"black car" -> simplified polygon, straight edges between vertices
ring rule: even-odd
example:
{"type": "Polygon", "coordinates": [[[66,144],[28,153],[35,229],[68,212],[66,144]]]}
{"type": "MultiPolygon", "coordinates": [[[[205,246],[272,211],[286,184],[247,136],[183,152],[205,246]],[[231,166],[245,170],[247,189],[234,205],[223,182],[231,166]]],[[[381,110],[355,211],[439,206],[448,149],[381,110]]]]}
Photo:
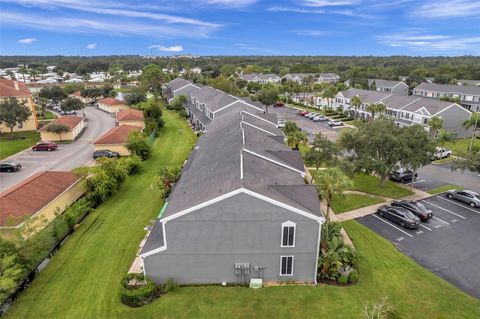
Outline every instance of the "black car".
{"type": "Polygon", "coordinates": [[[427,209],[422,203],[411,201],[405,200],[401,200],[399,201],[395,201],[391,203],[391,206],[396,207],[402,207],[408,210],[418,217],[422,221],[427,221],[427,220],[432,218],[433,214],[431,210],[427,209]]]}
{"type": "Polygon", "coordinates": [[[395,170],[390,173],[390,179],[403,183],[403,182],[413,180],[414,175],[416,179],[417,175],[417,173],[413,174],[413,172],[409,170],[395,170]]]}
{"type": "Polygon", "coordinates": [[[408,228],[414,229],[418,227],[420,223],[420,219],[413,214],[413,213],[406,209],[401,207],[395,207],[383,205],[378,208],[377,213],[381,216],[393,222],[398,224],[403,227],[408,228]]]}
{"type": "Polygon", "coordinates": [[[18,163],[12,162],[4,162],[0,163],[0,172],[14,172],[20,170],[22,166],[18,163]]]}
{"type": "Polygon", "coordinates": [[[108,150],[98,150],[93,153],[93,158],[95,159],[103,157],[113,158],[117,158],[120,157],[120,154],[117,152],[112,151],[108,150]]]}

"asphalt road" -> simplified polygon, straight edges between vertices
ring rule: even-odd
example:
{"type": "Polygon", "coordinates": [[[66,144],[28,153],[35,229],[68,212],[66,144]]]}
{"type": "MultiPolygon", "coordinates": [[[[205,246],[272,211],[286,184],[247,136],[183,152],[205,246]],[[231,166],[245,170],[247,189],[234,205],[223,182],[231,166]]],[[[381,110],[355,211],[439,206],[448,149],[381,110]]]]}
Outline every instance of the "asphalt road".
{"type": "Polygon", "coordinates": [[[415,183],[415,187],[425,191],[444,185],[449,184],[457,185],[475,191],[480,192],[480,178],[479,174],[468,171],[462,172],[451,170],[451,163],[446,163],[444,164],[431,164],[422,168],[418,172],[417,183],[415,183]]]}
{"type": "Polygon", "coordinates": [[[0,173],[0,192],[12,186],[38,172],[47,170],[62,171],[68,171],[85,164],[91,161],[94,149],[92,142],[102,134],[115,125],[114,118],[109,114],[92,107],[85,107],[86,122],[87,127],[74,143],[66,144],[59,144],[58,150],[51,152],[43,151],[39,152],[35,152],[30,149],[13,156],[10,160],[20,163],[23,167],[20,171],[13,173],[0,173]]]}
{"type": "Polygon", "coordinates": [[[375,214],[359,218],[357,220],[390,241],[401,251],[434,273],[475,297],[480,298],[480,240],[477,232],[480,228],[480,208],[472,208],[460,202],[446,198],[444,194],[420,200],[427,208],[432,210],[434,217],[427,222],[422,222],[419,228],[413,230],[403,228],[375,214]]]}

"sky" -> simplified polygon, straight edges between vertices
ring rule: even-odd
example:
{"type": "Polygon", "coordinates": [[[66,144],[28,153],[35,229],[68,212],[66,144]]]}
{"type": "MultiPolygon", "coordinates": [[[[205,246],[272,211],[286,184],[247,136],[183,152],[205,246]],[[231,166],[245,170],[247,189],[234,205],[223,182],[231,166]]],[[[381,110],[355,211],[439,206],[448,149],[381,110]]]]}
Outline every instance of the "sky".
{"type": "Polygon", "coordinates": [[[386,56],[391,55],[436,56],[480,55],[480,0],[403,0],[389,1],[365,0],[196,0],[0,0],[0,55],[82,55],[86,56],[119,54],[166,55],[192,54],[197,55],[364,55],[386,56]]]}

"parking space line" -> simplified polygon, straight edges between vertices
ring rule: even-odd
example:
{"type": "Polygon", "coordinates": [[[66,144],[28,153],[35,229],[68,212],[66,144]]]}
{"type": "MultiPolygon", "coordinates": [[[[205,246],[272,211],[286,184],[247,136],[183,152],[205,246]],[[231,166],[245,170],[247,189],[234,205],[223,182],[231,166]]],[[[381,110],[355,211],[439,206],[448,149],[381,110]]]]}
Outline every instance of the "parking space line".
{"type": "Polygon", "coordinates": [[[435,216],[432,216],[433,218],[442,222],[448,225],[451,225],[449,223],[435,216]]]}
{"type": "Polygon", "coordinates": [[[432,231],[432,229],[428,227],[423,225],[424,224],[420,224],[418,225],[430,231],[432,231]]]}
{"type": "MultiPolygon", "coordinates": [[[[419,180],[414,182],[414,184],[423,182],[427,181],[424,179],[423,180],[419,180]]],[[[413,183],[411,181],[410,183],[406,183],[405,185],[409,185],[413,183]]]]}
{"type": "Polygon", "coordinates": [[[422,201],[430,205],[438,208],[442,210],[452,214],[463,219],[465,219],[467,218],[463,216],[446,209],[442,207],[435,204],[428,202],[430,201],[424,200],[422,201]]]}
{"type": "Polygon", "coordinates": [[[436,197],[438,198],[456,205],[468,210],[469,210],[475,213],[480,214],[480,212],[473,209],[460,204],[448,199],[441,197],[436,197]]]}
{"type": "Polygon", "coordinates": [[[389,225],[403,233],[407,235],[408,236],[413,238],[414,237],[405,231],[392,224],[381,218],[373,214],[370,216],[372,216],[389,225]]]}

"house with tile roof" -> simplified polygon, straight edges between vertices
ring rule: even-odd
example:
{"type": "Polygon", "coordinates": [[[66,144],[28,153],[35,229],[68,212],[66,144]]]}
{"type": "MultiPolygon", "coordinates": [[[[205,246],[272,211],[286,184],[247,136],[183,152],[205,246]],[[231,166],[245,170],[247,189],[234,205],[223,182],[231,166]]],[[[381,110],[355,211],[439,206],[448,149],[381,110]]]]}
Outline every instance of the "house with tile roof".
{"type": "Polygon", "coordinates": [[[128,109],[128,106],[122,101],[116,99],[114,98],[108,97],[102,99],[98,101],[98,105],[99,109],[103,110],[109,113],[116,113],[122,110],[128,109]]]}
{"type": "MultiPolygon", "coordinates": [[[[385,115],[393,119],[398,126],[414,125],[415,124],[423,126],[425,130],[430,131],[428,123],[432,117],[441,117],[443,120],[444,129],[454,132],[459,137],[466,137],[471,136],[471,132],[463,127],[463,122],[469,119],[472,113],[456,103],[442,101],[435,99],[416,96],[406,96],[374,91],[351,88],[345,91],[339,92],[336,96],[333,107],[337,109],[340,108],[351,113],[352,116],[366,121],[371,120],[371,113],[367,111],[368,105],[381,103],[385,105],[386,109],[385,115]],[[363,104],[356,109],[351,105],[351,99],[355,96],[359,96],[363,104]]],[[[376,114],[376,118],[381,114],[376,114]]]]}
{"type": "Polygon", "coordinates": [[[83,103],[87,103],[89,102],[88,98],[82,97],[81,95],[81,91],[79,90],[77,91],[76,91],[68,95],[69,97],[79,99],[83,103]]]}
{"type": "MultiPolygon", "coordinates": [[[[0,101],[9,100],[7,99],[13,98],[17,99],[19,102],[24,104],[31,112],[31,114],[27,121],[15,126],[13,129],[14,132],[21,131],[32,131],[38,129],[38,124],[36,116],[35,104],[34,104],[31,92],[25,84],[25,83],[16,80],[0,79],[0,101]]],[[[0,132],[10,132],[10,128],[9,128],[3,124],[0,124],[0,132]]]]}
{"type": "Polygon", "coordinates": [[[262,84],[271,83],[278,83],[282,80],[281,79],[278,75],[274,74],[269,74],[253,73],[249,73],[247,74],[243,74],[239,75],[239,78],[245,80],[246,82],[253,83],[258,83],[262,84]]]}
{"type": "Polygon", "coordinates": [[[183,167],[182,173],[142,247],[140,255],[143,261],[143,271],[158,284],[169,278],[180,284],[214,284],[229,283],[246,284],[252,279],[260,279],[264,282],[288,282],[316,283],[321,227],[325,220],[320,209],[319,197],[315,186],[304,183],[305,170],[301,154],[287,146],[284,141],[284,134],[277,126],[276,114],[266,114],[236,100],[225,101],[210,89],[198,93],[195,100],[216,112],[224,108],[213,117],[183,167]],[[238,103],[237,107],[224,107],[231,103],[238,103]]]}
{"type": "Polygon", "coordinates": [[[373,90],[380,92],[396,94],[397,95],[408,95],[409,93],[409,86],[405,83],[402,81],[397,81],[378,79],[368,79],[368,84],[370,89],[373,90]]]}
{"type": "Polygon", "coordinates": [[[127,148],[128,135],[133,131],[142,131],[142,127],[134,125],[124,124],[112,128],[97,139],[93,143],[95,151],[104,150],[108,150],[112,151],[117,152],[122,156],[129,156],[130,152],[127,148]]]}
{"type": "Polygon", "coordinates": [[[48,221],[54,220],[58,213],[62,213],[65,209],[83,195],[85,191],[84,186],[80,179],[73,172],[59,171],[44,171],[35,174],[21,182],[0,193],[0,228],[17,228],[22,226],[24,222],[30,218],[46,219],[48,221]]]}
{"type": "Polygon", "coordinates": [[[476,112],[480,112],[480,86],[455,85],[428,83],[424,82],[415,87],[413,91],[413,95],[430,98],[453,97],[457,97],[461,100],[461,105],[468,110],[476,112]]]}
{"type": "Polygon", "coordinates": [[[141,127],[143,129],[145,128],[144,115],[142,111],[134,109],[125,109],[127,110],[122,110],[117,113],[116,114],[116,119],[117,125],[123,125],[125,124],[137,126],[141,127]]]}
{"type": "Polygon", "coordinates": [[[70,116],[63,116],[51,122],[43,127],[39,130],[41,137],[41,141],[72,141],[76,139],[86,126],[84,117],[70,116]],[[58,134],[48,131],[49,127],[56,124],[63,125],[69,128],[69,131],[64,133],[58,134]]]}

